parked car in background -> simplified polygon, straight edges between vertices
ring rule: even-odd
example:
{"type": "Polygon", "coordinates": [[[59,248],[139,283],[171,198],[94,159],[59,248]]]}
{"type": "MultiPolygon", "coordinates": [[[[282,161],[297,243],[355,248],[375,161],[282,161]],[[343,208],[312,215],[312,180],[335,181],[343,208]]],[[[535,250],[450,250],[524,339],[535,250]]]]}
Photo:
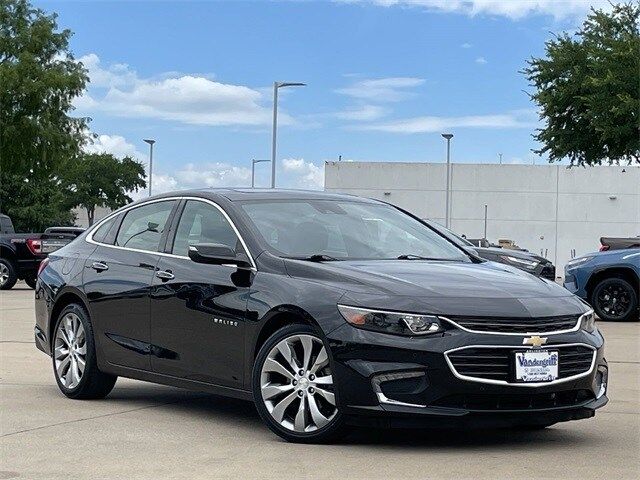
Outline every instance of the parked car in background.
{"type": "Polygon", "coordinates": [[[584,299],[592,305],[597,315],[604,320],[617,320],[626,321],[639,319],[640,271],[640,248],[607,251],[588,254],[571,260],[565,267],[565,276],[564,285],[568,290],[584,299]]]}
{"type": "Polygon", "coordinates": [[[66,245],[74,239],[80,233],[72,231],[78,227],[51,227],[44,233],[32,233],[16,234],[10,217],[0,213],[0,290],[11,289],[18,280],[24,280],[30,288],[35,288],[37,272],[41,262],[50,253],[66,245]]]}
{"type": "Polygon", "coordinates": [[[498,247],[478,247],[472,241],[462,237],[434,222],[428,221],[428,223],[431,227],[440,231],[457,244],[468,249],[470,248],[480,257],[492,261],[509,265],[518,268],[534,275],[554,281],[556,276],[556,269],[552,262],[545,258],[523,250],[518,250],[506,249],[498,247]]]}
{"type": "Polygon", "coordinates": [[[616,250],[620,249],[635,248],[640,248],[640,235],[635,237],[601,237],[600,242],[601,244],[600,251],[616,250]]]}

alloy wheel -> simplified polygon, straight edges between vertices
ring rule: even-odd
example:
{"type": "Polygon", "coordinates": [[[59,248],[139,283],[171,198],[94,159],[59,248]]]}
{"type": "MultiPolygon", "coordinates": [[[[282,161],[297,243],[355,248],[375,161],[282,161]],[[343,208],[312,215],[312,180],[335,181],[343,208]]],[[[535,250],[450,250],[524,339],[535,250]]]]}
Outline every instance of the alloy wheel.
{"type": "Polygon", "coordinates": [[[0,263],[0,287],[4,286],[7,282],[9,278],[9,270],[7,266],[3,263],[0,263]]]}
{"type": "Polygon", "coordinates": [[[54,354],[56,374],[62,385],[68,389],[73,389],[80,383],[86,366],[87,344],[85,331],[79,316],[71,312],[65,315],[60,321],[56,332],[54,346],[54,354]]]}
{"type": "Polygon", "coordinates": [[[606,286],[599,291],[597,299],[600,309],[606,314],[615,318],[623,318],[628,314],[631,307],[631,294],[625,286],[615,283],[606,286]]]}
{"type": "Polygon", "coordinates": [[[334,392],[333,381],[326,349],[322,341],[317,337],[307,334],[295,334],[282,340],[271,349],[262,366],[260,381],[262,399],[271,417],[287,430],[300,433],[314,432],[330,424],[338,412],[334,392]]]}

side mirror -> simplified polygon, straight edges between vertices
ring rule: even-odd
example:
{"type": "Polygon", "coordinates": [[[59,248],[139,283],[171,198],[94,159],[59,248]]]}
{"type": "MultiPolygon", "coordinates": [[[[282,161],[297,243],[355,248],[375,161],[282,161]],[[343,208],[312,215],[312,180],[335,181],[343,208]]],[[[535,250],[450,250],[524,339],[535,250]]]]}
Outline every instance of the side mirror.
{"type": "Polygon", "coordinates": [[[189,246],[188,254],[190,259],[195,262],[200,263],[218,265],[235,265],[239,268],[248,268],[252,267],[245,255],[239,255],[227,245],[209,243],[189,246]]]}

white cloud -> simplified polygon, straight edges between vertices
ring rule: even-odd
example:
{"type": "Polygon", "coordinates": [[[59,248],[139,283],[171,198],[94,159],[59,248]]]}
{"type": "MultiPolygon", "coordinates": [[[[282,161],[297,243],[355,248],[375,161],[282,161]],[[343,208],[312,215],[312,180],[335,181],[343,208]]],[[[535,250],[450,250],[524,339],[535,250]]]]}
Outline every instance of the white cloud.
{"type": "Polygon", "coordinates": [[[146,155],[137,150],[136,146],[128,142],[123,136],[117,135],[108,135],[104,134],[98,136],[92,143],[85,145],[84,150],[89,153],[110,153],[119,158],[130,156],[138,160],[146,159],[146,155]]]}
{"type": "MultiPolygon", "coordinates": [[[[166,73],[157,78],[140,78],[135,71],[125,64],[102,65],[98,56],[92,53],[79,59],[88,68],[91,81],[88,92],[74,103],[80,111],[101,111],[118,116],[129,117],[152,118],[189,124],[213,126],[245,125],[252,126],[270,125],[271,120],[271,107],[267,104],[271,101],[260,90],[241,85],[227,84],[212,80],[210,75],[202,76],[166,73]]],[[[278,119],[283,124],[291,123],[291,118],[283,112],[278,119]]]]}
{"type": "Polygon", "coordinates": [[[250,185],[251,171],[250,167],[241,167],[225,163],[215,162],[197,166],[191,163],[186,165],[184,169],[176,172],[174,176],[181,188],[220,187],[241,187],[250,185]]]}
{"type": "Polygon", "coordinates": [[[475,63],[482,65],[486,64],[489,62],[485,59],[486,58],[482,56],[475,58],[475,63]]]}
{"type": "Polygon", "coordinates": [[[336,114],[337,117],[348,120],[363,121],[369,121],[378,119],[385,115],[387,109],[376,105],[370,105],[362,105],[350,108],[336,114]]]}
{"type": "Polygon", "coordinates": [[[440,132],[444,130],[456,128],[529,128],[536,125],[532,112],[528,110],[522,110],[502,114],[461,116],[457,117],[424,116],[399,119],[383,123],[368,124],[355,127],[356,129],[408,134],[417,133],[440,132]]]}
{"type": "MultiPolygon", "coordinates": [[[[189,163],[182,169],[169,173],[158,174],[154,172],[153,179],[153,193],[157,194],[172,191],[190,189],[235,187],[246,188],[250,187],[251,179],[251,169],[247,167],[241,167],[222,162],[214,162],[200,165],[189,163]]],[[[278,186],[288,188],[322,189],[324,185],[324,165],[319,166],[303,159],[282,159],[280,166],[280,172],[278,176],[278,186]]],[[[130,194],[136,199],[142,198],[147,194],[148,190],[130,194]]]]}
{"type": "Polygon", "coordinates": [[[384,7],[399,6],[421,7],[429,10],[447,13],[457,13],[472,16],[483,14],[501,16],[516,20],[532,15],[547,15],[559,19],[584,17],[588,12],[591,6],[608,10],[612,7],[607,0],[478,0],[345,0],[351,3],[370,3],[384,7]]]}
{"type": "Polygon", "coordinates": [[[466,43],[461,44],[461,48],[467,49],[472,48],[473,45],[470,43],[464,42],[466,43]]]}
{"type": "Polygon", "coordinates": [[[301,188],[320,189],[324,187],[324,165],[319,166],[313,163],[300,158],[288,158],[281,161],[282,168],[285,173],[293,174],[288,176],[290,186],[301,188]]]}
{"type": "Polygon", "coordinates": [[[422,85],[425,81],[424,79],[411,77],[388,77],[390,78],[368,79],[360,80],[347,87],[337,90],[337,92],[354,98],[380,102],[394,102],[402,100],[410,96],[411,93],[406,90],[412,88],[422,85]]]}

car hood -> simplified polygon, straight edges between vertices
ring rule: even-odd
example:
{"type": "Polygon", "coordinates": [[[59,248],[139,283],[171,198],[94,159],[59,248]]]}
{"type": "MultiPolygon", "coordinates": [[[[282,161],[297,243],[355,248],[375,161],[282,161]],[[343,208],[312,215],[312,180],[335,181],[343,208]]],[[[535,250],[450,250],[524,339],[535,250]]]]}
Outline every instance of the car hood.
{"type": "MultiPolygon", "coordinates": [[[[581,301],[559,285],[509,266],[493,262],[467,263],[412,260],[408,261],[381,260],[377,261],[340,261],[315,264],[314,273],[319,280],[325,275],[326,280],[339,281],[347,292],[341,302],[376,308],[415,311],[427,309],[431,312],[454,315],[500,315],[527,316],[531,315],[550,316],[582,312],[585,308],[581,301]]],[[[291,274],[295,275],[294,269],[289,269],[291,274]]]]}

